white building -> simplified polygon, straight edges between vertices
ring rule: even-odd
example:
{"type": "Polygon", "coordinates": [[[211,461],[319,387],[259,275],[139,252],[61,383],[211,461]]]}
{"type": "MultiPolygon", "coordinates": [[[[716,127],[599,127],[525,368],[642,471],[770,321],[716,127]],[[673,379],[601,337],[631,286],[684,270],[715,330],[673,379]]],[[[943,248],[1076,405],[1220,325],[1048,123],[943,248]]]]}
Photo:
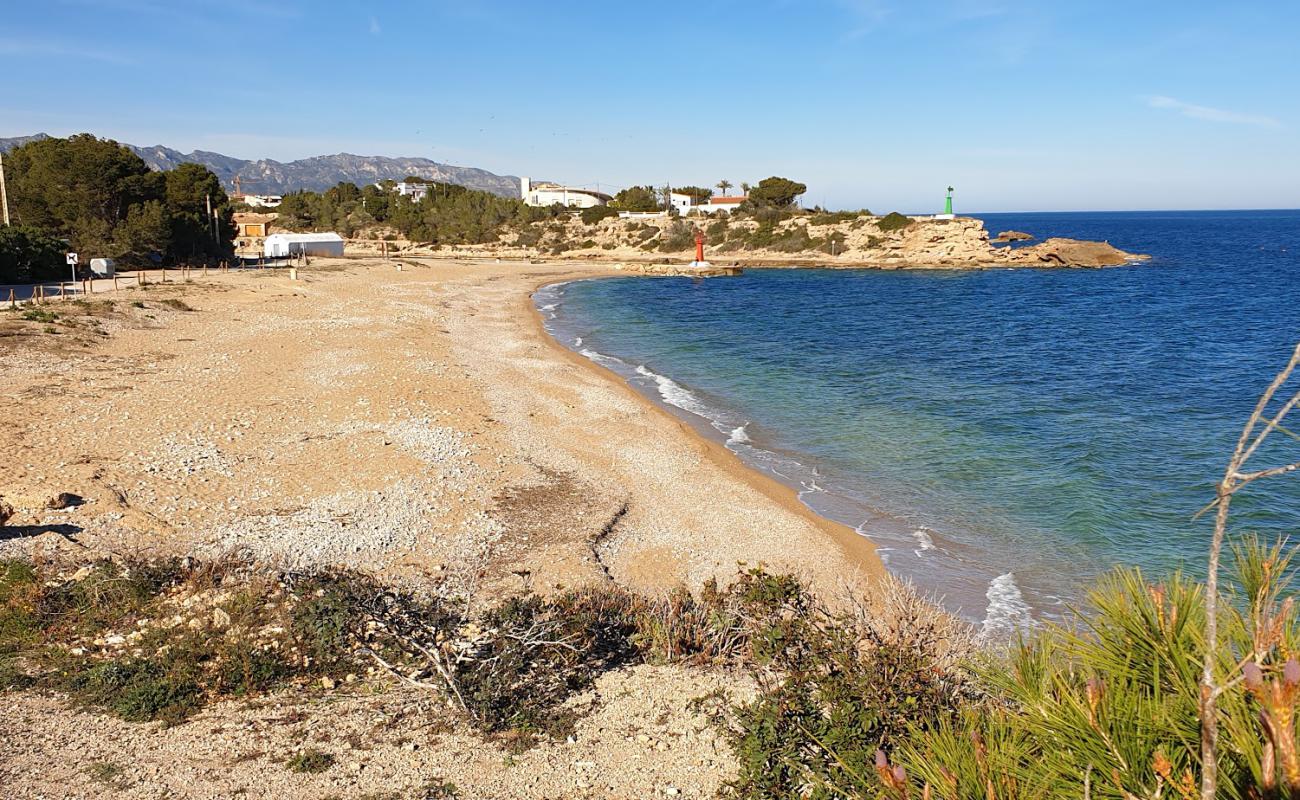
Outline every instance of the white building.
{"type": "Polygon", "coordinates": [[[344,253],[344,240],[338,233],[278,233],[267,236],[264,242],[264,256],[270,258],[281,258],[303,254],[312,256],[341,257],[344,253]]]}
{"type": "Polygon", "coordinates": [[[256,207],[273,208],[279,206],[282,201],[282,196],[276,195],[243,195],[241,198],[245,204],[251,207],[256,207]]]}
{"type": "Polygon", "coordinates": [[[533,206],[549,206],[558,204],[566,207],[580,209],[605,205],[613,199],[610,195],[587,189],[563,186],[547,182],[540,182],[533,184],[529,178],[525,177],[521,179],[521,196],[526,205],[533,206]]]}
{"type": "Polygon", "coordinates": [[[422,182],[409,182],[403,181],[396,184],[396,188],[399,195],[411,197],[413,202],[418,202],[426,196],[429,190],[429,184],[422,182]]]}
{"type": "Polygon", "coordinates": [[[706,214],[711,214],[719,211],[734,212],[747,198],[744,196],[715,196],[705,203],[693,207],[693,209],[706,214]]]}
{"type": "Polygon", "coordinates": [[[748,198],[744,196],[713,196],[703,203],[697,203],[695,197],[670,191],[670,206],[680,214],[684,215],[691,211],[696,211],[706,214],[710,214],[720,211],[732,212],[748,198]]]}
{"type": "Polygon", "coordinates": [[[695,200],[692,196],[669,191],[670,207],[683,215],[693,208],[699,208],[695,204],[695,200]]]}

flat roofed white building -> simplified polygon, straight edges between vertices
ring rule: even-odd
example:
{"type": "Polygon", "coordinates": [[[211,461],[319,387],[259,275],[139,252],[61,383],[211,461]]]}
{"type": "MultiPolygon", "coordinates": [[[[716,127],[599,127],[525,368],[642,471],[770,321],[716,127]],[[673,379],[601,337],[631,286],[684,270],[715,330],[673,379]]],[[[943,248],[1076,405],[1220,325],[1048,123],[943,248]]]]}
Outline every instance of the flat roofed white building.
{"type": "Polygon", "coordinates": [[[543,206],[560,205],[571,208],[581,209],[605,205],[612,200],[612,196],[597,191],[576,187],[569,187],[547,182],[539,182],[534,185],[528,177],[520,178],[521,184],[521,197],[527,206],[543,206]]]}
{"type": "Polygon", "coordinates": [[[264,256],[270,258],[282,258],[302,254],[317,256],[342,256],[344,252],[344,240],[338,233],[329,232],[327,233],[278,233],[267,236],[264,242],[264,256]]]}
{"type": "Polygon", "coordinates": [[[396,188],[399,194],[405,196],[410,196],[414,202],[418,202],[429,193],[429,184],[422,182],[411,182],[403,181],[396,184],[396,188]]]}
{"type": "Polygon", "coordinates": [[[747,198],[744,196],[717,196],[712,198],[707,202],[693,207],[693,210],[697,210],[703,213],[709,214],[721,211],[731,212],[740,206],[747,198]]]}

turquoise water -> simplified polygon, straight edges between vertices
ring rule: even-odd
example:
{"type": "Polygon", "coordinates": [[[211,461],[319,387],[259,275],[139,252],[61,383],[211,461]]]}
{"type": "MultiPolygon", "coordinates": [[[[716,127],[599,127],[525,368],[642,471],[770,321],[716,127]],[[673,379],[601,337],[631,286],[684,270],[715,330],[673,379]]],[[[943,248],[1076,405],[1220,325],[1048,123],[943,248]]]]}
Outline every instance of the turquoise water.
{"type": "MultiPolygon", "coordinates": [[[[946,604],[999,634],[1060,613],[1087,582],[1115,564],[1139,564],[1155,573],[1202,570],[1210,523],[1190,519],[1208,500],[1252,404],[1300,338],[1300,212],[1173,212],[1169,213],[988,215],[989,229],[1105,239],[1125,249],[1154,255],[1146,265],[1101,270],[879,271],[754,270],[730,279],[622,278],[582,281],[542,290],[537,298],[555,335],[729,446],[740,458],[794,486],[813,509],[858,529],[877,543],[889,568],[942,595],[946,604]]],[[[1286,536],[1300,520],[1300,479],[1283,477],[1253,489],[1235,516],[1235,528],[1286,536]]],[[[1259,457],[1261,465],[1289,455],[1282,439],[1259,457]]]]}

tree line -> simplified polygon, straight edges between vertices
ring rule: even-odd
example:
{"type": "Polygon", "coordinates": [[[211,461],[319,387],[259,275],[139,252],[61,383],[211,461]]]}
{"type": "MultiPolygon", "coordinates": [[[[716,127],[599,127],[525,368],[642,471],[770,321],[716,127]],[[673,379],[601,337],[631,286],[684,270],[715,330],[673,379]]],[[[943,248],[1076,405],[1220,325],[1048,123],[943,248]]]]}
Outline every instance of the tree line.
{"type": "Polygon", "coordinates": [[[479,244],[496,241],[504,229],[555,218],[566,211],[561,207],[530,207],[519,198],[509,198],[459,185],[408,178],[408,182],[418,181],[426,184],[428,191],[419,201],[408,195],[397,194],[392,180],[361,187],[349,182],[341,182],[323,192],[297,191],[284,195],[278,209],[277,224],[292,230],[334,230],[346,237],[352,236],[357,230],[377,224],[393,228],[404,238],[438,245],[479,244]]]}
{"type": "Polygon", "coordinates": [[[114,141],[83,134],[30,142],[11,150],[4,159],[12,225],[0,229],[0,282],[14,283],[65,278],[65,251],[79,252],[83,260],[106,256],[135,266],[212,260],[230,256],[234,232],[231,203],[217,176],[200,164],[186,163],[167,171],[154,171],[137,154],[114,141]]]}
{"type": "MultiPolygon", "coordinates": [[[[361,187],[351,182],[341,182],[322,192],[303,190],[287,193],[277,208],[279,226],[296,231],[331,230],[350,238],[360,230],[379,225],[390,227],[405,239],[439,245],[481,244],[495,242],[509,229],[521,230],[532,223],[555,219],[571,212],[563,206],[536,207],[525,204],[521,199],[504,197],[489,192],[409,176],[405,182],[425,184],[428,192],[419,199],[397,193],[395,181],[387,180],[361,187]]],[[[585,224],[593,224],[620,211],[659,211],[665,207],[661,191],[649,185],[628,187],[619,192],[609,205],[585,209],[580,215],[585,224]]],[[[751,188],[748,201],[739,209],[742,213],[770,209],[789,209],[806,190],[806,185],[778,177],[770,177],[751,188]]],[[[708,201],[712,191],[701,187],[673,187],[672,192],[689,194],[699,202],[708,201]]]]}
{"type": "MultiPolygon", "coordinates": [[[[655,212],[669,207],[666,196],[670,193],[689,196],[695,205],[707,202],[714,196],[712,189],[696,186],[666,186],[661,190],[649,185],[629,187],[618,192],[610,205],[619,210],[638,212],[655,212]]],[[[807,191],[806,185],[783,177],[771,176],[752,186],[747,183],[741,183],[747,199],[741,206],[740,211],[752,211],[762,208],[784,209],[793,206],[801,195],[807,191]]],[[[715,186],[724,192],[734,185],[723,179],[715,186]]]]}

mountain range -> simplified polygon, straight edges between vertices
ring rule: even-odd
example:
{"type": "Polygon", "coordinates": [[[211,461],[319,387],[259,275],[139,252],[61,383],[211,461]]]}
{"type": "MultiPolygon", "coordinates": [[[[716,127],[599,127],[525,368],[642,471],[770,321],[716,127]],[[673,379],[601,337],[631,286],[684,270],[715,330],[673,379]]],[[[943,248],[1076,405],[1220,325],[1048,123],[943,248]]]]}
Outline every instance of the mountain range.
{"type": "MultiPolygon", "coordinates": [[[[144,147],[123,143],[154,169],[167,170],[186,162],[200,163],[217,175],[229,191],[235,189],[234,178],[239,177],[241,191],[247,194],[280,194],[299,189],[322,191],[342,181],[363,185],[386,179],[401,180],[409,175],[491,192],[506,197],[520,197],[520,183],[517,177],[500,175],[476,168],[447,165],[424,158],[365,156],[343,153],[305,158],[285,163],[267,159],[245,160],[213,152],[197,150],[187,154],[161,145],[144,147]]],[[[34,140],[49,138],[48,134],[40,133],[35,135],[0,139],[0,153],[34,140]]]]}

